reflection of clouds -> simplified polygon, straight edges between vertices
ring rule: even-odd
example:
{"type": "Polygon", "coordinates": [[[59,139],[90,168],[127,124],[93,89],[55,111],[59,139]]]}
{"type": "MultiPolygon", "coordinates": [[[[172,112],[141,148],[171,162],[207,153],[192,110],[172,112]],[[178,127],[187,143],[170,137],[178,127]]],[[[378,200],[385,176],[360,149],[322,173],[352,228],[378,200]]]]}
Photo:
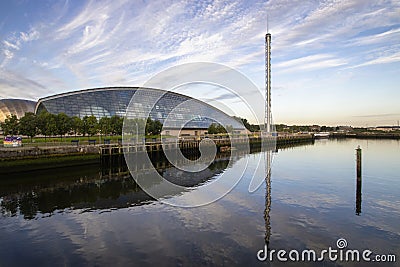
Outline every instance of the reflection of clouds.
{"type": "Polygon", "coordinates": [[[313,192],[299,192],[294,195],[282,195],[275,200],[288,205],[298,206],[317,209],[320,208],[330,208],[340,206],[347,206],[349,205],[348,201],[343,200],[338,196],[334,194],[324,194],[313,192]]]}
{"type": "Polygon", "coordinates": [[[355,216],[353,211],[346,208],[332,208],[329,213],[324,213],[322,217],[319,209],[301,208],[295,205],[288,205],[281,202],[273,201],[273,206],[271,211],[272,233],[270,244],[270,249],[313,249],[320,251],[329,247],[336,247],[335,243],[338,238],[345,238],[349,244],[349,249],[358,249],[360,250],[369,249],[375,253],[395,253],[399,251],[397,245],[400,241],[400,235],[397,228],[396,217],[385,216],[384,214],[368,215],[364,212],[362,216],[355,216]]]}
{"type": "MultiPolygon", "coordinates": [[[[187,265],[253,265],[257,264],[255,254],[263,246],[265,229],[263,214],[265,202],[265,186],[251,194],[247,191],[251,177],[247,171],[243,178],[231,193],[214,203],[198,208],[177,208],[155,202],[145,205],[113,210],[86,212],[80,213],[80,210],[66,211],[60,214],[55,214],[48,218],[39,218],[35,220],[23,220],[15,217],[5,218],[0,225],[0,244],[5,244],[3,233],[7,233],[9,240],[21,240],[30,245],[32,253],[40,253],[39,257],[61,261],[69,265],[76,263],[91,265],[153,265],[158,264],[166,266],[187,265]]],[[[289,180],[272,174],[271,238],[270,243],[271,249],[301,249],[306,248],[318,250],[326,249],[330,246],[335,248],[336,240],[341,237],[347,240],[351,249],[369,249],[377,253],[394,253],[399,255],[400,234],[398,224],[400,202],[396,194],[396,184],[381,194],[370,193],[374,186],[387,176],[363,177],[363,212],[361,216],[354,216],[355,190],[354,172],[347,178],[350,188],[344,188],[342,180],[332,180],[336,171],[328,177],[329,183],[323,187],[305,172],[287,168],[287,175],[296,176],[297,180],[289,180]]],[[[252,165],[261,154],[246,156],[252,165]]],[[[294,159],[286,157],[280,164],[289,166],[294,159]]],[[[230,168],[234,170],[246,159],[236,161],[230,168]]]]}
{"type": "Polygon", "coordinates": [[[185,264],[190,264],[190,260],[198,260],[206,257],[209,264],[213,262],[212,256],[234,259],[238,248],[248,249],[253,246],[251,241],[257,234],[257,230],[251,226],[245,217],[239,218],[228,208],[220,204],[214,204],[210,207],[193,209],[174,208],[164,205],[156,204],[142,208],[133,208],[102,214],[94,213],[70,214],[69,220],[59,220],[60,218],[53,220],[49,229],[53,229],[62,236],[64,240],[68,240],[79,248],[79,254],[91,263],[102,262],[125,264],[138,263],[141,259],[147,264],[151,263],[164,262],[163,265],[173,266],[178,257],[185,264]],[[194,250],[197,256],[191,259],[194,250]],[[251,232],[242,231],[247,228],[251,232]],[[83,234],[86,226],[87,232],[83,234]],[[228,242],[229,246],[223,247],[228,242]]]}
{"type": "MultiPolygon", "coordinates": [[[[176,208],[157,203],[144,206],[118,210],[105,213],[91,212],[78,213],[78,209],[62,215],[55,215],[47,219],[46,228],[54,237],[60,236],[63,242],[69,243],[78,249],[74,251],[90,263],[116,263],[124,265],[141,262],[145,264],[161,262],[165,265],[175,265],[177,257],[186,265],[191,263],[190,258],[208,259],[204,263],[213,264],[214,258],[229,259],[233,261],[238,259],[238,251],[242,251],[248,257],[254,257],[253,253],[260,248],[253,242],[263,230],[262,216],[258,216],[263,208],[248,195],[246,190],[233,194],[229,194],[222,199],[207,206],[193,209],[181,208],[176,208]],[[259,220],[248,220],[255,217],[259,220]],[[150,258],[152,254],[157,256],[150,258]]],[[[36,238],[46,229],[42,229],[32,234],[32,239],[36,238]]],[[[52,251],[55,247],[45,247],[47,251],[52,251]]],[[[249,181],[243,181],[247,185],[249,181]]],[[[65,252],[69,254],[74,252],[65,252]]]]}
{"type": "Polygon", "coordinates": [[[389,201],[383,200],[376,200],[375,203],[376,207],[385,211],[389,210],[393,213],[394,212],[399,214],[400,216],[400,201],[398,200],[393,200],[389,201]]]}

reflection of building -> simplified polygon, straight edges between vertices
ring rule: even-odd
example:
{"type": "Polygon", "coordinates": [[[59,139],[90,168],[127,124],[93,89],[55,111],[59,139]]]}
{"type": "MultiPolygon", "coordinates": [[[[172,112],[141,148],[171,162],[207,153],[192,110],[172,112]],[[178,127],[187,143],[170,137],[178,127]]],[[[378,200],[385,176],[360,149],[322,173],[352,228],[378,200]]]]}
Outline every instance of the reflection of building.
{"type": "MultiPolygon", "coordinates": [[[[173,183],[186,187],[196,187],[216,177],[226,169],[230,161],[229,155],[220,155],[206,168],[199,172],[185,172],[173,167],[166,158],[153,156],[155,165],[149,164],[144,160],[144,156],[139,153],[136,157],[137,161],[133,162],[134,166],[133,179],[123,159],[110,165],[102,164],[99,173],[99,166],[95,164],[88,164],[83,168],[66,168],[50,170],[41,170],[33,172],[19,173],[13,173],[0,180],[0,195],[2,199],[0,203],[0,215],[13,216],[20,214],[26,219],[33,219],[39,214],[46,214],[50,216],[57,211],[61,212],[67,209],[96,209],[105,210],[125,208],[133,206],[150,204],[153,199],[140,188],[134,179],[149,179],[149,171],[156,167],[166,179],[173,183]],[[21,176],[34,182],[31,183],[21,183],[21,176]]],[[[241,156],[234,157],[238,160],[241,156]]]]}
{"type": "Polygon", "coordinates": [[[36,108],[36,113],[46,110],[51,113],[56,114],[63,112],[69,116],[76,116],[81,117],[93,115],[98,118],[114,116],[115,115],[123,117],[134,94],[140,90],[141,100],[129,106],[129,115],[136,116],[142,118],[146,115],[143,111],[152,106],[150,117],[154,120],[159,120],[162,124],[173,109],[174,113],[173,121],[177,128],[166,129],[164,134],[174,134],[174,129],[183,127],[184,135],[200,135],[214,122],[211,118],[223,118],[224,125],[231,125],[235,130],[244,128],[233,118],[221,111],[205,103],[180,94],[155,89],[132,87],[114,87],[110,88],[102,88],[82,90],[60,94],[39,99],[36,108]],[[162,97],[153,105],[151,100],[162,94],[162,97]],[[190,106],[181,105],[187,101],[190,101],[190,106]]]}
{"type": "Polygon", "coordinates": [[[24,116],[26,112],[34,112],[36,102],[28,100],[16,99],[0,99],[0,122],[4,122],[7,117],[11,115],[16,115],[18,119],[19,118],[24,116]]]}

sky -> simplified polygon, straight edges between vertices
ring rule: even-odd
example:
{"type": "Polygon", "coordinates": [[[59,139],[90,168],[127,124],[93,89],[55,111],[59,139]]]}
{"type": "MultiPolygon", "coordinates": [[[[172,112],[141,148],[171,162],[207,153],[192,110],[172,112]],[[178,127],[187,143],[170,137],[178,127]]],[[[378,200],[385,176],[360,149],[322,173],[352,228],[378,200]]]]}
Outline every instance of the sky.
{"type": "MultiPolygon", "coordinates": [[[[165,69],[185,63],[208,62],[222,64],[235,69],[249,78],[262,93],[265,87],[265,34],[268,30],[272,36],[271,70],[272,74],[272,111],[274,122],[289,124],[349,125],[358,126],[397,125],[400,115],[400,1],[365,0],[325,1],[300,0],[240,1],[145,1],[133,0],[93,1],[34,1],[18,0],[0,2],[0,98],[19,98],[35,100],[49,95],[88,88],[112,86],[141,86],[152,77],[165,69]]],[[[247,117],[247,113],[237,106],[237,99],[219,87],[212,89],[205,87],[181,90],[184,94],[197,97],[200,91],[208,97],[221,101],[240,116],[247,117]]]]}

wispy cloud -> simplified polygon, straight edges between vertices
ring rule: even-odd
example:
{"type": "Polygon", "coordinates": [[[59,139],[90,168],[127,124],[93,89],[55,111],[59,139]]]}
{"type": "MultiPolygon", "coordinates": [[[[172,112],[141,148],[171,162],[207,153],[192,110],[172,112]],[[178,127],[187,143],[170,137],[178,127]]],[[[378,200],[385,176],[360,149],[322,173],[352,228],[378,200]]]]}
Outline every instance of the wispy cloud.
{"type": "Polygon", "coordinates": [[[369,118],[384,117],[389,117],[400,116],[400,113],[392,113],[388,114],[376,114],[360,115],[356,115],[352,117],[359,117],[363,118],[364,117],[369,118]]]}
{"type": "Polygon", "coordinates": [[[25,98],[32,99],[36,99],[36,93],[47,94],[49,88],[31,79],[21,76],[16,73],[2,70],[0,70],[0,88],[3,88],[0,92],[0,98],[19,98],[23,92],[25,94],[25,98]],[[25,88],[29,88],[32,90],[22,90],[25,88]]]}
{"type": "Polygon", "coordinates": [[[20,49],[18,45],[16,44],[11,43],[8,41],[4,40],[3,43],[5,46],[6,47],[10,49],[20,50],[18,49],[20,49]]]}
{"type": "MultiPolygon", "coordinates": [[[[32,15],[16,21],[12,17],[1,20],[0,33],[2,37],[0,44],[0,73],[4,86],[0,87],[0,94],[6,96],[12,91],[15,96],[26,97],[27,93],[34,98],[42,97],[44,90],[41,85],[56,92],[101,86],[124,85],[140,86],[154,74],[177,64],[199,61],[211,61],[238,68],[245,74],[253,78],[258,88],[264,85],[264,36],[267,26],[267,15],[272,36],[273,88],[285,87],[282,98],[301,86],[326,82],[315,78],[316,71],[331,76],[354,69],[351,79],[356,79],[359,72],[366,71],[373,66],[399,62],[400,50],[398,43],[400,36],[400,3],[396,1],[335,0],[319,1],[308,0],[232,1],[227,0],[190,2],[165,0],[151,1],[106,0],[81,2],[68,1],[44,5],[40,9],[46,16],[32,15]],[[17,85],[29,89],[15,90],[17,85]]],[[[24,13],[28,7],[22,3],[16,13],[24,13]]]]}
{"type": "Polygon", "coordinates": [[[400,38],[400,28],[396,28],[377,34],[373,35],[369,35],[354,39],[349,42],[349,45],[357,46],[373,44],[378,43],[395,41],[397,42],[400,38]]]}
{"type": "Polygon", "coordinates": [[[328,54],[318,54],[316,55],[312,55],[300,58],[284,61],[276,64],[275,67],[281,69],[285,72],[291,71],[308,70],[318,69],[325,68],[341,66],[347,64],[344,60],[333,56],[328,54]]]}
{"type": "Polygon", "coordinates": [[[377,58],[364,62],[363,63],[348,67],[351,68],[356,68],[363,67],[371,65],[384,64],[399,62],[400,62],[400,51],[393,54],[387,55],[378,56],[377,58]]]}

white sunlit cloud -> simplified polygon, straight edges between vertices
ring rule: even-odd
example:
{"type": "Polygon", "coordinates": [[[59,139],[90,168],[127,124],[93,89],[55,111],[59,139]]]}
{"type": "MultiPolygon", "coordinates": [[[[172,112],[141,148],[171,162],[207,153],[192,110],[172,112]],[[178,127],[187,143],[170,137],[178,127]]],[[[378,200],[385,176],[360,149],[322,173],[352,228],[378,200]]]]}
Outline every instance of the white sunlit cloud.
{"type": "Polygon", "coordinates": [[[74,3],[69,1],[58,1],[49,6],[42,6],[32,13],[24,3],[2,3],[2,8],[7,9],[12,4],[15,11],[26,15],[14,20],[11,16],[1,22],[0,33],[0,98],[10,97],[10,87],[14,97],[37,99],[46,95],[85,88],[111,86],[139,86],[156,73],[174,65],[190,62],[214,62],[237,68],[246,75],[251,76],[258,87],[262,88],[264,83],[264,35],[267,29],[267,15],[269,29],[272,35],[273,88],[285,87],[285,91],[280,93],[280,98],[287,97],[295,88],[286,87],[295,83],[293,77],[303,80],[312,80],[316,85],[315,72],[327,73],[331,76],[351,68],[367,72],[369,67],[379,65],[398,64],[400,48],[397,44],[400,36],[400,3],[395,1],[369,1],[359,0],[315,2],[310,0],[230,1],[200,1],[194,2],[165,0],[144,2],[119,0],[115,1],[91,1],[74,3]]]}
{"type": "Polygon", "coordinates": [[[286,61],[278,63],[274,66],[279,69],[283,69],[283,71],[291,71],[308,70],[333,67],[344,65],[347,63],[343,60],[328,54],[319,54],[317,55],[312,55],[304,57],[286,61]]]}

